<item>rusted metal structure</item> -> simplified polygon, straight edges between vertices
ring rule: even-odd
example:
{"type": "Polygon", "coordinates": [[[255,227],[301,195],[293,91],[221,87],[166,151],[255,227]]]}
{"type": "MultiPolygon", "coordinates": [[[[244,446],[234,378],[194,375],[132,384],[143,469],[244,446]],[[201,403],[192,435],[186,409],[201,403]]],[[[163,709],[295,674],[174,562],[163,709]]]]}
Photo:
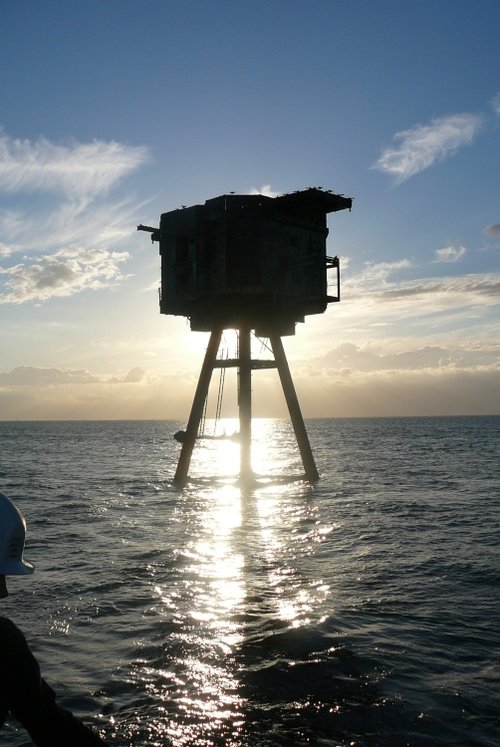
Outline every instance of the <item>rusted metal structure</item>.
{"type": "Polygon", "coordinates": [[[294,335],[296,322],[303,322],[307,315],[323,313],[329,303],[340,301],[340,270],[338,258],[326,255],[327,214],[352,207],[352,199],[316,187],[273,198],[262,195],[224,195],[208,200],[203,204],[166,212],[161,215],[159,228],[138,226],[139,230],[150,231],[152,240],[159,242],[161,262],[160,313],[189,317],[191,330],[211,333],[183,442],[175,477],[176,484],[185,484],[203,410],[214,368],[225,366],[237,366],[239,375],[240,471],[242,478],[251,475],[251,374],[253,369],[277,367],[302,458],[306,478],[313,481],[319,478],[283,347],[281,336],[294,335]],[[221,361],[216,359],[223,329],[237,329],[239,338],[238,353],[235,359],[221,361]],[[252,330],[257,336],[269,338],[275,361],[260,361],[251,358],[250,337],[252,330]],[[328,295],[327,269],[336,271],[336,295],[328,295]]]}

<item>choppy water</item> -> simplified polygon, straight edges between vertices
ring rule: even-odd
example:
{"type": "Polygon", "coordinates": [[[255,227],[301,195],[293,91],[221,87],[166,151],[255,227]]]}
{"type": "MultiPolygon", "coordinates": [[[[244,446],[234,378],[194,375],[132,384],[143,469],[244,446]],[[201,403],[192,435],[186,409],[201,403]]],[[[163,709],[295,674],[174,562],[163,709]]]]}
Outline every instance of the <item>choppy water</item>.
{"type": "MultiPolygon", "coordinates": [[[[265,747],[274,745],[369,746],[467,745],[495,747],[500,744],[498,653],[500,648],[499,581],[500,417],[309,421],[308,429],[322,479],[316,486],[279,478],[300,472],[298,452],[287,421],[255,421],[254,467],[261,478],[252,490],[240,488],[230,476],[237,466],[237,445],[229,441],[202,441],[194,455],[191,483],[181,494],[171,483],[179,447],[171,437],[180,424],[162,421],[137,422],[0,423],[0,489],[20,505],[29,523],[26,557],[37,565],[37,575],[9,581],[11,596],[1,604],[0,612],[13,618],[26,633],[47,677],[65,705],[101,731],[112,745],[265,747]]],[[[0,746],[16,747],[32,744],[12,721],[0,733],[0,746]]]]}

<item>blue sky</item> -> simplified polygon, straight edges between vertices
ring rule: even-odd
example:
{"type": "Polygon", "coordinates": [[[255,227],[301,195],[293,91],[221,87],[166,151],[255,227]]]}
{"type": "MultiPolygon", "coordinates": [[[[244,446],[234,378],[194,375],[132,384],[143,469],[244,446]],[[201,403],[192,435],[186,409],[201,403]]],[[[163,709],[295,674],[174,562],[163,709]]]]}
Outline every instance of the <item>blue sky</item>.
{"type": "MultiPolygon", "coordinates": [[[[136,232],[137,223],[157,224],[160,213],[228,192],[277,194],[317,185],[354,197],[353,211],[331,216],[328,252],[342,257],[344,299],[321,316],[309,317],[284,344],[306,416],[500,413],[500,190],[498,177],[500,146],[500,4],[495,0],[418,2],[235,1],[101,0],[50,2],[0,0],[0,419],[143,417],[186,418],[207,339],[181,319],[161,316],[158,309],[159,257],[145,234],[136,232]]],[[[284,415],[278,383],[270,373],[254,384],[256,414],[284,415]]]]}

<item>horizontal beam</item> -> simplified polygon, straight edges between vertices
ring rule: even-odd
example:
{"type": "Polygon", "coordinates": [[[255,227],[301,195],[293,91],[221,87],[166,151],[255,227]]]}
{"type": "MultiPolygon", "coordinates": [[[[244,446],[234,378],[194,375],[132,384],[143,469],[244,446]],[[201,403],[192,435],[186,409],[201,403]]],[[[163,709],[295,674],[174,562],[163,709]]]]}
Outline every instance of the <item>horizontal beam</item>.
{"type": "MultiPolygon", "coordinates": [[[[261,360],[255,359],[250,361],[250,365],[251,369],[266,369],[277,368],[277,364],[276,361],[266,360],[261,360]]],[[[214,362],[214,368],[235,368],[240,366],[240,359],[219,359],[214,362]]]]}

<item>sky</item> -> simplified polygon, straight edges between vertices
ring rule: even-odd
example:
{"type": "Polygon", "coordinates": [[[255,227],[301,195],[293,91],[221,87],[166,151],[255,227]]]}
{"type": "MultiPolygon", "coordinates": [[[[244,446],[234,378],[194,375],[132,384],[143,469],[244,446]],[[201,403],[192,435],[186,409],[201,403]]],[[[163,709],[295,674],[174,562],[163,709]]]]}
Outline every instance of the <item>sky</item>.
{"type": "MultiPolygon", "coordinates": [[[[353,198],[353,210],[329,215],[328,255],[341,257],[343,299],[321,315],[309,317],[283,342],[305,417],[345,417],[500,414],[500,3],[496,0],[379,0],[307,0],[85,0],[0,0],[0,419],[187,419],[208,336],[190,331],[188,320],[158,313],[160,267],[158,248],[136,225],[158,225],[159,214],[230,192],[276,195],[317,185],[353,198]]],[[[275,370],[253,373],[254,415],[285,416],[286,410],[275,370]]],[[[228,381],[224,415],[234,414],[235,382],[228,381]]]]}

